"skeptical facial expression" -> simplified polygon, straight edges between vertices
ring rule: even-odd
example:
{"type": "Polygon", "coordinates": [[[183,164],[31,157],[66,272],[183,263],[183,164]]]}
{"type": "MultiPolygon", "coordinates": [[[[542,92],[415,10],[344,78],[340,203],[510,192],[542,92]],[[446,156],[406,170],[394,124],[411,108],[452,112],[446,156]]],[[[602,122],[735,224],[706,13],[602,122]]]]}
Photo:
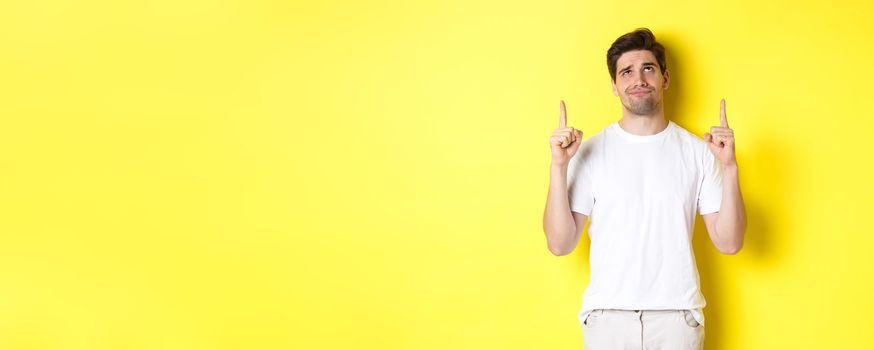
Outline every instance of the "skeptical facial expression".
{"type": "Polygon", "coordinates": [[[612,85],[614,95],[619,96],[622,104],[627,111],[637,116],[650,116],[660,110],[664,92],[669,87],[669,76],[667,71],[662,72],[654,55],[649,50],[634,50],[622,54],[616,62],[616,77],[612,85]]]}

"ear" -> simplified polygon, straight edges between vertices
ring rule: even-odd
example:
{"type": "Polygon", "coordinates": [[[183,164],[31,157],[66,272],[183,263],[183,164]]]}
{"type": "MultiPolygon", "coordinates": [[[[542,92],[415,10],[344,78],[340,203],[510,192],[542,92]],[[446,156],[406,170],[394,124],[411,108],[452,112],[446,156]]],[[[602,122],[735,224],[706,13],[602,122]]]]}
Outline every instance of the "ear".
{"type": "Polygon", "coordinates": [[[612,90],[612,91],[615,96],[619,96],[618,89],[617,89],[615,80],[611,80],[612,90]]]}
{"type": "Polygon", "coordinates": [[[666,69],[663,75],[664,76],[663,89],[663,90],[667,90],[670,84],[669,84],[670,82],[669,71],[667,70],[666,69]]]}

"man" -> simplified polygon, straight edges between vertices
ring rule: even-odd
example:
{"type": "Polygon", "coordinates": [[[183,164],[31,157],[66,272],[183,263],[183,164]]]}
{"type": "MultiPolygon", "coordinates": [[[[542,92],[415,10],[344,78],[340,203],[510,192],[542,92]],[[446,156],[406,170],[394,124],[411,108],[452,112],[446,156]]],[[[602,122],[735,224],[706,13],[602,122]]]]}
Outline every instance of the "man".
{"type": "Polygon", "coordinates": [[[703,308],[705,304],[691,242],[696,210],[702,215],[710,238],[719,251],[726,254],[735,254],[742,248],[746,224],[745,211],[738,183],[738,166],[735,158],[733,130],[728,127],[724,98],[720,104],[720,126],[715,126],[701,139],[665,118],[662,100],[670,81],[663,48],[648,29],[641,28],[617,38],[606,54],[613,92],[621,101],[623,114],[621,119],[585,141],[581,131],[568,126],[564,101],[560,105],[560,123],[550,139],[552,154],[550,185],[543,223],[549,250],[556,255],[566,255],[574,250],[584,225],[589,218],[591,280],[584,293],[579,317],[586,350],[617,349],[702,349],[704,338],[703,308]]]}

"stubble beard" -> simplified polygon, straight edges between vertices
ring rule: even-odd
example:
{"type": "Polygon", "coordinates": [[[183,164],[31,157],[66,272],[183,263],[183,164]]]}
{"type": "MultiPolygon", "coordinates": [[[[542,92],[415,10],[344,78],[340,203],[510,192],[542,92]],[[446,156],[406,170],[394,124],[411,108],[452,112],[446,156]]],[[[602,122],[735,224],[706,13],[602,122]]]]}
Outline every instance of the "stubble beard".
{"type": "Polygon", "coordinates": [[[655,97],[650,94],[646,98],[642,99],[638,99],[631,95],[627,95],[628,97],[627,103],[623,103],[624,107],[634,115],[643,116],[649,116],[654,114],[654,113],[660,105],[660,101],[656,101],[655,97]]]}

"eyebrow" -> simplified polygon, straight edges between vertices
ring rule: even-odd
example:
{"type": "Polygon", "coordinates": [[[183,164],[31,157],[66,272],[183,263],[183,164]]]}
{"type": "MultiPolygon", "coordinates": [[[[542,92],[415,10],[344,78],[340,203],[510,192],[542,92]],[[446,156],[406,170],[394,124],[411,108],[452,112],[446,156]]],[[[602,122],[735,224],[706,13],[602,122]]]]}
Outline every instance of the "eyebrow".
{"type": "MultiPolygon", "coordinates": [[[[656,64],[652,62],[646,62],[642,64],[643,67],[652,66],[656,66],[656,64]]],[[[628,66],[623,68],[618,72],[622,72],[631,68],[634,65],[630,65],[628,66]]]]}

